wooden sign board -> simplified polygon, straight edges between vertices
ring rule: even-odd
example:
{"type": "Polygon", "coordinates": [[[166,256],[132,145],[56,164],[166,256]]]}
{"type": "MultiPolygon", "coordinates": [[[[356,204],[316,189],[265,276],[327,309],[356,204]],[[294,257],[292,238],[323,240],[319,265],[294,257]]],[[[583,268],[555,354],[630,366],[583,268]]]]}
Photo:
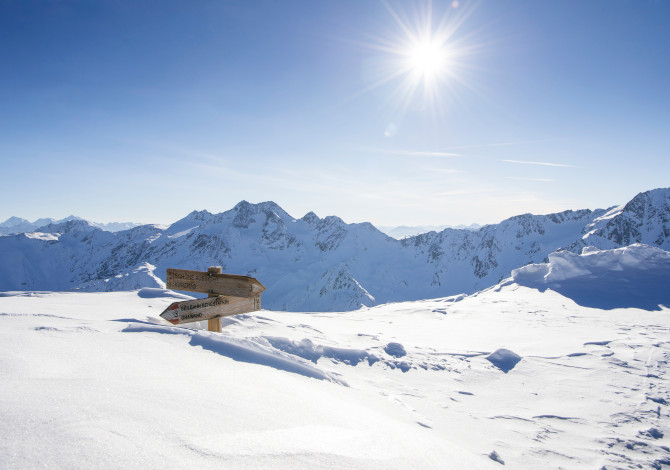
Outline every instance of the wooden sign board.
{"type": "Polygon", "coordinates": [[[167,289],[203,293],[215,295],[220,295],[251,298],[258,294],[262,293],[266,288],[259,281],[252,277],[229,274],[223,274],[215,272],[205,272],[168,268],[167,272],[166,285],[167,289]]]}
{"type": "Polygon", "coordinates": [[[222,317],[261,310],[261,295],[257,294],[251,297],[243,297],[219,296],[173,303],[164,311],[159,315],[164,319],[176,325],[184,323],[207,320],[218,317],[222,317]]]}

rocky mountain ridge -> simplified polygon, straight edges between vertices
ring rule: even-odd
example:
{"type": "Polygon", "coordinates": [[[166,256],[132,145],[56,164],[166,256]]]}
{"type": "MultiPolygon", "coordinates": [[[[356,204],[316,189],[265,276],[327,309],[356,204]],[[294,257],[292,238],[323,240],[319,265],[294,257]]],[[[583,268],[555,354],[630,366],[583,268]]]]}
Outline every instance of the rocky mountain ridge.
{"type": "Polygon", "coordinates": [[[49,225],[36,232],[0,237],[0,290],[69,290],[106,291],[161,286],[167,267],[202,270],[212,265],[221,265],[224,272],[252,275],[269,287],[263,295],[263,307],[276,310],[313,311],[349,310],[394,301],[425,299],[479,291],[509,276],[512,269],[545,261],[550,253],[563,249],[578,253],[586,246],[608,249],[641,242],[670,251],[670,189],[657,189],[640,194],[623,206],[608,209],[569,211],[546,215],[523,214],[477,230],[447,229],[397,240],[382,233],[369,223],[347,224],[334,215],[322,218],[311,212],[299,219],[293,218],[274,202],[254,204],[243,201],[227,212],[213,214],[206,211],[194,211],[168,227],[145,225],[114,233],[103,231],[84,221],[74,220],[49,225]]]}

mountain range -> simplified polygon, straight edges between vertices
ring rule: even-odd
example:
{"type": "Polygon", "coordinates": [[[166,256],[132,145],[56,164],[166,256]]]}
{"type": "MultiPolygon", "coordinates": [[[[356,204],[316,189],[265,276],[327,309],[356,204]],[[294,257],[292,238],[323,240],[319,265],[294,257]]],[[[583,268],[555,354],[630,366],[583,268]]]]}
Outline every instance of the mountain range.
{"type": "MultiPolygon", "coordinates": [[[[58,220],[51,218],[40,218],[31,223],[29,220],[17,217],[11,217],[5,221],[0,223],[0,236],[29,232],[38,230],[42,227],[52,224],[58,224],[74,220],[85,220],[76,216],[72,215],[62,219],[58,220]]],[[[129,229],[141,225],[133,222],[122,222],[100,223],[88,221],[91,225],[104,231],[116,232],[129,229]]]]}
{"type": "Polygon", "coordinates": [[[447,228],[397,240],[386,235],[369,223],[347,224],[334,215],[322,218],[311,212],[297,220],[272,201],[255,204],[242,201],[230,210],[217,214],[196,210],[170,226],[144,225],[116,232],[103,231],[85,220],[67,220],[46,225],[38,231],[0,237],[0,290],[51,290],[114,291],[164,286],[166,267],[205,270],[208,266],[221,265],[224,272],[249,275],[258,278],[267,288],[263,295],[263,306],[273,310],[310,311],[342,311],[389,302],[443,297],[461,293],[472,293],[493,285],[510,276],[511,270],[528,264],[546,261],[549,254],[559,250],[580,253],[584,247],[609,249],[640,243],[670,250],[670,187],[641,193],[626,204],[607,209],[568,211],[545,215],[523,214],[476,230],[447,228]]]}

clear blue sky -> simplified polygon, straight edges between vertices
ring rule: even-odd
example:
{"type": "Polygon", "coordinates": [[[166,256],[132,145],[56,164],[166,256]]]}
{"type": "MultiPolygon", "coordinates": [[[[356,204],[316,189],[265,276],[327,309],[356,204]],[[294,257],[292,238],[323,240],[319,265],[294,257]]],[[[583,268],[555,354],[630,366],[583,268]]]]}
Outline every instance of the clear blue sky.
{"type": "Polygon", "coordinates": [[[348,222],[370,221],[382,225],[490,223],[524,212],[541,213],[622,204],[641,191],[670,185],[670,1],[599,0],[579,1],[498,0],[433,2],[428,22],[428,3],[365,0],[283,1],[0,1],[0,167],[2,171],[0,221],[14,215],[30,219],[74,214],[97,221],[173,222],[194,209],[222,212],[243,199],[254,203],[272,199],[297,218],[312,210],[320,216],[338,215],[348,222]],[[412,35],[424,38],[429,30],[439,50],[438,71],[418,70],[408,44],[412,35]]]}

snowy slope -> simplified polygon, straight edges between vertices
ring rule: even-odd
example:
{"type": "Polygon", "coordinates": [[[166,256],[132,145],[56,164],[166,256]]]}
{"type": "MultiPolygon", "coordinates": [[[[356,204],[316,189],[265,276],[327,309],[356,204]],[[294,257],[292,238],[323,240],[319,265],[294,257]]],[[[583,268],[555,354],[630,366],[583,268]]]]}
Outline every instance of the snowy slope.
{"type": "MultiPolygon", "coordinates": [[[[597,287],[613,271],[635,291],[649,280],[640,274],[648,265],[660,284],[668,281],[667,253],[652,247],[638,246],[625,250],[589,251],[583,255],[552,256],[547,266],[529,266],[515,272],[515,277],[475,295],[393,304],[340,313],[257,312],[224,319],[224,333],[209,333],[197,322],[178,329],[157,316],[175,298],[173,293],[159,289],[109,293],[10,293],[0,296],[0,458],[3,468],[121,468],[434,469],[507,468],[663,468],[670,464],[669,408],[670,310],[662,306],[652,309],[586,306],[552,289],[570,278],[597,287]],[[540,289],[519,284],[544,281],[540,289]]],[[[664,291],[663,304],[670,305],[670,292],[664,291]]]]}
{"type": "Polygon", "coordinates": [[[254,204],[243,201],[230,210],[219,214],[195,211],[168,227],[142,226],[116,233],[104,232],[81,220],[45,226],[39,233],[0,237],[0,290],[61,290],[72,289],[98,291],[145,287],[161,287],[167,267],[203,270],[212,265],[222,265],[224,272],[255,276],[269,288],[263,295],[263,305],[274,310],[319,311],[347,310],[395,301],[414,300],[474,292],[495,284],[509,276],[512,270],[528,264],[545,262],[549,254],[564,247],[578,254],[588,244],[602,249],[624,246],[632,242],[644,242],[666,250],[670,249],[670,189],[660,189],[640,194],[623,208],[595,211],[585,210],[546,215],[524,214],[475,231],[450,229],[398,240],[388,237],[368,223],[348,224],[333,216],[321,218],[311,212],[296,220],[273,202],[254,204]]]}
{"type": "Polygon", "coordinates": [[[639,243],[657,246],[670,251],[670,189],[658,189],[639,194],[624,206],[613,208],[601,217],[597,218],[585,228],[583,238],[571,246],[571,251],[579,252],[583,246],[592,246],[603,249],[609,249],[639,243]]]}

